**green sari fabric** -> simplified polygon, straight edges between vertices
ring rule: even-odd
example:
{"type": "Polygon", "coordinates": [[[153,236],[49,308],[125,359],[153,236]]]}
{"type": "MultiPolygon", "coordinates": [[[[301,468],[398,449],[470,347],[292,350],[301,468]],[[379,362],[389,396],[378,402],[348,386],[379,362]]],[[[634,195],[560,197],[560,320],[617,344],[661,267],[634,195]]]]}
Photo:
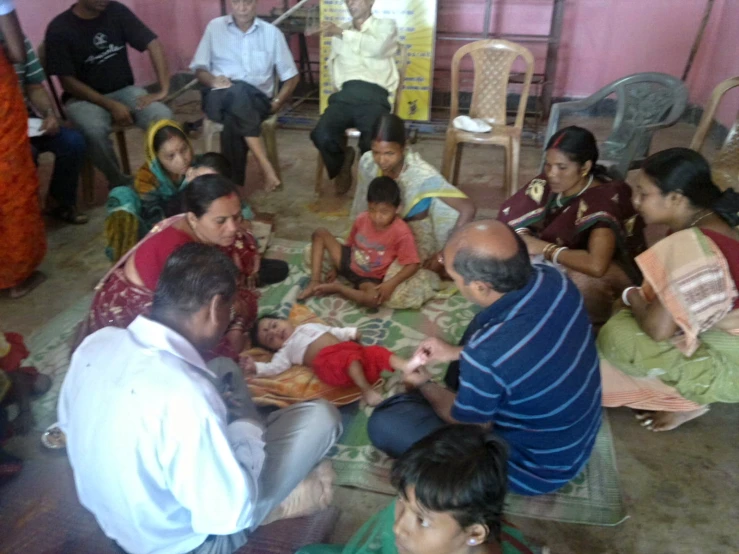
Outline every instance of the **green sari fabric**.
{"type": "MultiPolygon", "coordinates": [[[[347,545],[312,545],[301,548],[296,554],[398,554],[393,531],[393,527],[395,516],[395,500],[386,508],[371,518],[351,539],[347,545]]],[[[502,530],[502,554],[533,554],[519,530],[504,523],[502,530]]]]}
{"type": "Polygon", "coordinates": [[[739,338],[721,330],[710,330],[700,334],[700,345],[690,357],[684,355],[671,340],[658,342],[650,338],[639,326],[630,310],[622,310],[611,318],[601,330],[597,338],[598,354],[624,373],[636,378],[656,377],[666,384],[673,387],[686,399],[702,405],[718,402],[731,403],[739,402],[739,338]]]}

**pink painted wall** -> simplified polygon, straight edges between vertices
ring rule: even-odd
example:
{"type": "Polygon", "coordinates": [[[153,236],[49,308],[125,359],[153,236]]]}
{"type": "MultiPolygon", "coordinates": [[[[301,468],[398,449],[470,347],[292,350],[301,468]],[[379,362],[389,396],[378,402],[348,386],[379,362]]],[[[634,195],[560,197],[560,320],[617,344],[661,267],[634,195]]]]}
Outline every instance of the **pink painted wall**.
{"type": "MultiPolygon", "coordinates": [[[[584,97],[619,77],[642,71],[658,71],[681,76],[703,13],[706,0],[567,0],[562,40],[558,53],[559,61],[554,96],[584,97]]],[[[172,71],[184,70],[188,65],[207,22],[219,14],[219,0],[123,0],[159,35],[165,46],[172,71]]],[[[739,32],[739,0],[716,0],[713,13],[688,81],[692,102],[704,105],[716,83],[739,74],[739,57],[737,51],[739,32]]],[[[492,15],[491,22],[497,22],[502,33],[547,33],[551,9],[547,0],[499,0],[500,10],[492,15]]],[[[439,0],[438,31],[443,32],[480,32],[484,18],[484,1],[439,0]]],[[[39,42],[49,21],[57,14],[71,5],[72,0],[17,0],[19,14],[26,33],[34,43],[39,42]]],[[[130,53],[137,79],[142,82],[152,81],[154,76],[146,54],[130,53]]],[[[448,68],[452,53],[463,43],[439,41],[436,50],[436,70],[448,68]]],[[[726,125],[734,122],[739,104],[739,92],[728,95],[719,112],[719,120],[726,125]]],[[[281,0],[260,0],[260,12],[267,12],[273,6],[282,4],[281,0]]],[[[436,71],[435,86],[447,88],[448,77],[443,71],[436,71]]],[[[543,60],[544,45],[529,45],[538,60],[543,60]]]]}
{"type": "MultiPolygon", "coordinates": [[[[696,56],[693,68],[687,80],[691,91],[691,101],[704,106],[708,100],[714,87],[723,80],[739,75],[739,9],[738,0],[717,0],[709,23],[704,34],[704,44],[696,56]]],[[[739,117],[739,86],[725,95],[716,115],[717,120],[729,128],[739,117]]]]}

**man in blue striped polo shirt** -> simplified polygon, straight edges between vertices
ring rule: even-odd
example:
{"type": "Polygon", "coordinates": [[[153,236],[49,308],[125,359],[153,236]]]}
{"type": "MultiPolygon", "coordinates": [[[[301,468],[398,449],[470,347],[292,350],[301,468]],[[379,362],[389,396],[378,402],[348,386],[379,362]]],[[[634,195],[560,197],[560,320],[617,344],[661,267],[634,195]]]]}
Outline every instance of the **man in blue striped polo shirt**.
{"type": "Polygon", "coordinates": [[[525,244],[508,226],[496,221],[482,221],[469,224],[454,234],[443,250],[443,263],[464,297],[482,307],[467,329],[458,348],[436,338],[425,339],[415,352],[421,362],[451,361],[445,387],[430,381],[430,375],[423,366],[405,376],[405,383],[414,388],[412,392],[390,398],[378,406],[370,419],[368,429],[373,444],[395,458],[420,439],[445,424],[466,423],[489,425],[509,444],[509,489],[519,494],[536,495],[556,491],[578,474],[589,459],[601,422],[601,385],[598,360],[591,327],[580,293],[568,278],[551,266],[531,265],[525,244]]]}

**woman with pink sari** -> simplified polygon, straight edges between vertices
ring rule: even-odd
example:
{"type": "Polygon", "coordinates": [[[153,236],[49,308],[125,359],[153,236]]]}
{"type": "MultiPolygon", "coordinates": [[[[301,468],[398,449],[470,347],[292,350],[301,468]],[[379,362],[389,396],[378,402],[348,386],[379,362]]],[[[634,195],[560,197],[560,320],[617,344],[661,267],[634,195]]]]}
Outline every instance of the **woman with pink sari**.
{"type": "Polygon", "coordinates": [[[185,196],[186,213],[171,217],[158,224],[131,250],[119,260],[97,286],[89,314],[80,333],[81,339],[105,326],[127,327],[139,314],[148,315],[158,279],[168,257],[177,247],[190,242],[200,242],[216,246],[234,260],[241,273],[238,296],[232,315],[231,323],[222,342],[210,357],[225,356],[236,359],[245,345],[245,335],[256,320],[258,295],[255,284],[255,277],[259,269],[259,258],[256,239],[241,226],[241,201],[234,184],[218,174],[207,174],[195,178],[186,189],[185,196]]]}
{"type": "Polygon", "coordinates": [[[645,277],[643,286],[626,288],[617,307],[618,311],[602,328],[597,340],[601,361],[604,407],[632,407],[644,426],[653,431],[667,431],[704,414],[713,402],[739,403],[739,231],[739,194],[732,190],[721,192],[712,181],[710,166],[700,154],[687,148],[672,148],[650,156],[643,164],[641,177],[635,189],[634,205],[647,222],[669,226],[671,233],[635,259],[645,277]]]}
{"type": "Polygon", "coordinates": [[[610,180],[604,167],[597,164],[599,154],[595,138],[591,132],[583,128],[572,126],[562,129],[553,135],[547,144],[544,172],[503,203],[497,218],[515,229],[523,238],[531,256],[542,256],[548,261],[560,265],[577,286],[583,295],[586,308],[594,325],[601,325],[608,319],[614,301],[626,287],[641,282],[641,276],[633,261],[634,256],[644,249],[643,222],[631,205],[631,189],[624,181],[610,180]]]}

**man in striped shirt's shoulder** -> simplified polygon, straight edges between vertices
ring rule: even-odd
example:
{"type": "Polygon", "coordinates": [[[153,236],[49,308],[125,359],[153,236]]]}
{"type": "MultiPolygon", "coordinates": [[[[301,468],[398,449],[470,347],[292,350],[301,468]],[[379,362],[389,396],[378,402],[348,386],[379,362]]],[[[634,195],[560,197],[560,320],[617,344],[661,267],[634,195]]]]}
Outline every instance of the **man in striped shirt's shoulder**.
{"type": "Polygon", "coordinates": [[[370,437],[374,445],[396,458],[419,439],[447,424],[464,423],[490,425],[509,445],[509,490],[520,494],[533,495],[548,493],[560,488],[580,472],[590,457],[601,422],[601,385],[598,359],[591,327],[580,293],[572,282],[553,266],[531,265],[526,246],[510,228],[498,221],[479,221],[468,225],[453,235],[443,250],[443,264],[464,296],[483,308],[470,324],[457,348],[435,338],[422,341],[416,353],[418,362],[451,361],[445,387],[431,382],[429,373],[422,367],[405,376],[405,382],[415,388],[412,392],[390,398],[376,408],[369,422],[370,437]]]}

